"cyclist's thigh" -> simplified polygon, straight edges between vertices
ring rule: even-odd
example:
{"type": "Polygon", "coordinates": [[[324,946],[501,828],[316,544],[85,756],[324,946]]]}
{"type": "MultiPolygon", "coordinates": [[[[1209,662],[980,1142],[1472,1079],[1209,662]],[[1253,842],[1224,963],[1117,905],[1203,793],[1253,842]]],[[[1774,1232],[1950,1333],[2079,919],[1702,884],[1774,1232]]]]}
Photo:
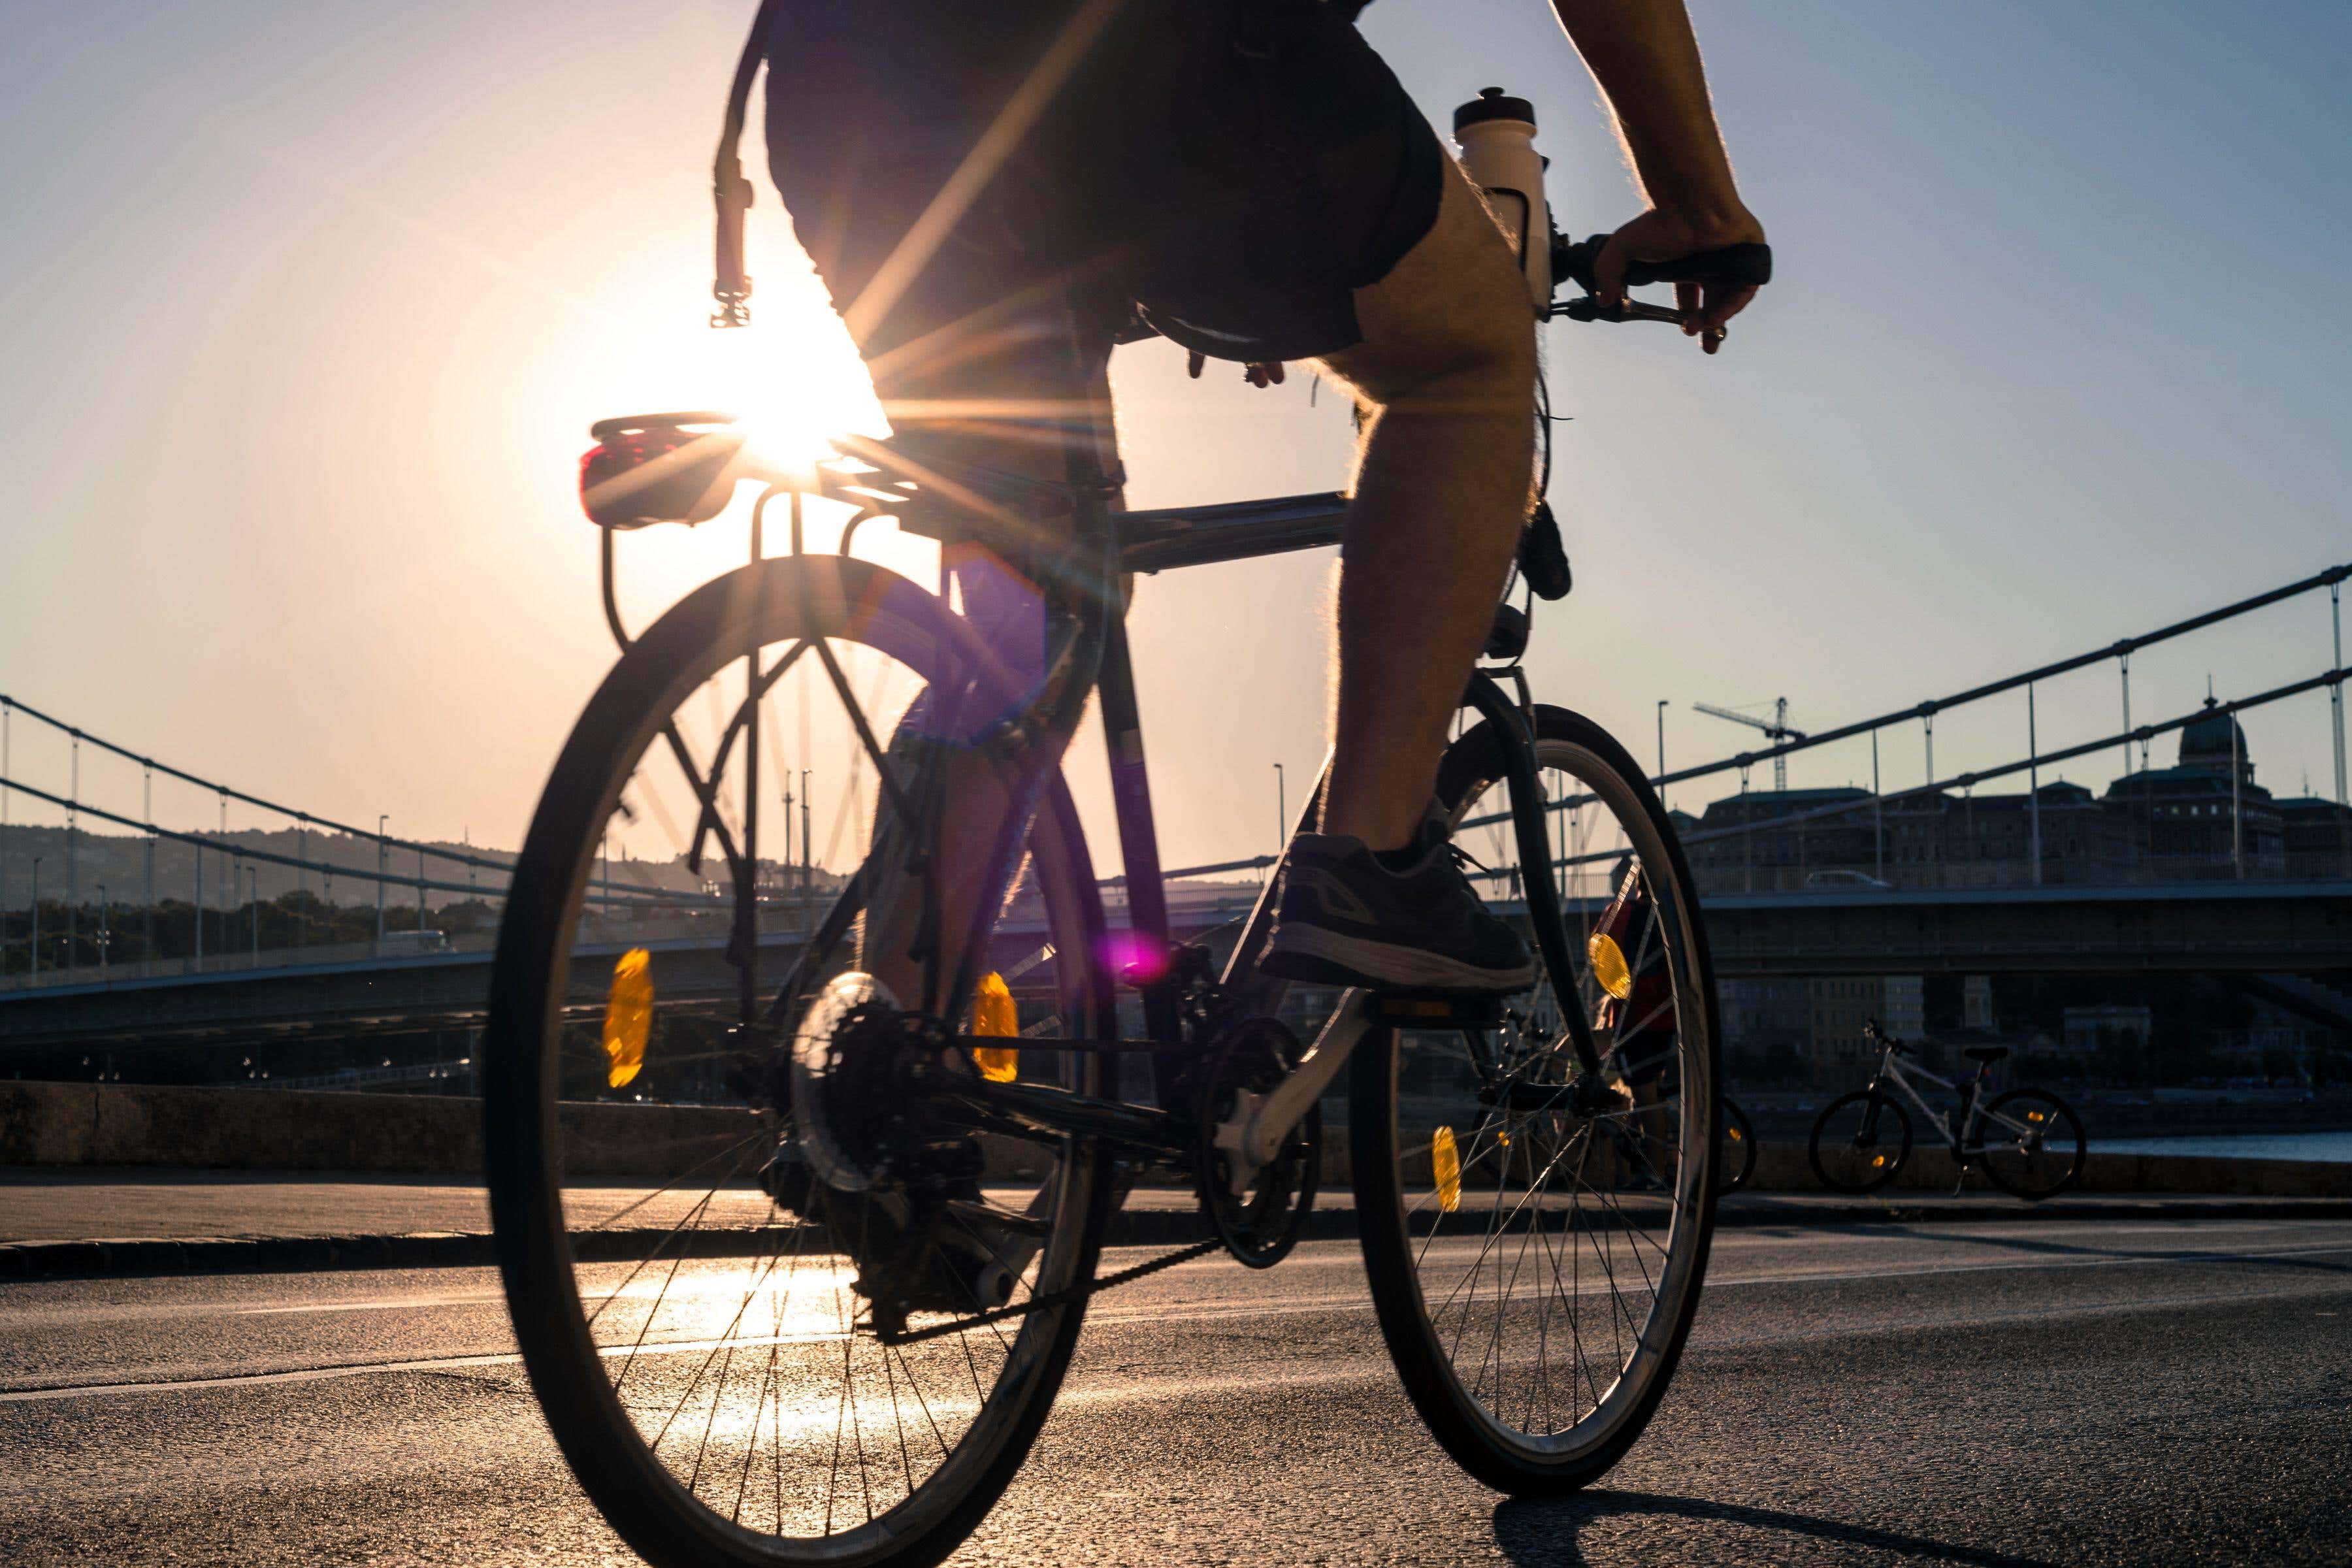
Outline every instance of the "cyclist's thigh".
{"type": "Polygon", "coordinates": [[[1523,279],[1507,242],[1457,164],[1447,159],[1438,219],[1420,240],[1382,279],[1355,291],[1354,306],[1364,341],[1324,358],[1325,367],[1379,403],[1410,402],[1416,389],[1429,389],[1432,395],[1460,396],[1467,384],[1475,397],[1495,397],[1510,412],[1531,401],[1535,358],[1534,322],[1523,279]]]}

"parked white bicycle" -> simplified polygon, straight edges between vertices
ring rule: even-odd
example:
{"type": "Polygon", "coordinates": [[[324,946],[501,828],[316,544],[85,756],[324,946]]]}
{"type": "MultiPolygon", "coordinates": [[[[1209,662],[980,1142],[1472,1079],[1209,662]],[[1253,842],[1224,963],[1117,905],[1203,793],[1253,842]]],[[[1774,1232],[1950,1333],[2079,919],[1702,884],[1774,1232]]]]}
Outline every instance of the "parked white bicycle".
{"type": "Polygon", "coordinates": [[[1980,1167],[1995,1185],[2021,1198],[2038,1200],[2053,1195],[2079,1180],[2087,1150],[2081,1120],[2068,1104],[2043,1089],[2021,1088],[1987,1099],[1994,1066],[2011,1054],[2006,1047],[1966,1047],[1961,1054],[1979,1067],[1956,1083],[1927,1069],[1910,1046],[1883,1034],[1875,1019],[1868,1022],[1864,1036],[1885,1047],[1870,1085],[1830,1102],[1812,1127],[1809,1152],[1812,1168],[1826,1186],[1841,1192],[1865,1194],[1889,1184],[1901,1171],[1913,1147],[1912,1118],[1895,1094],[1898,1090],[1945,1139],[1963,1177],[1969,1167],[1980,1167]],[[1958,1109],[1941,1113],[1927,1103],[1915,1079],[1952,1091],[1958,1109]]]}

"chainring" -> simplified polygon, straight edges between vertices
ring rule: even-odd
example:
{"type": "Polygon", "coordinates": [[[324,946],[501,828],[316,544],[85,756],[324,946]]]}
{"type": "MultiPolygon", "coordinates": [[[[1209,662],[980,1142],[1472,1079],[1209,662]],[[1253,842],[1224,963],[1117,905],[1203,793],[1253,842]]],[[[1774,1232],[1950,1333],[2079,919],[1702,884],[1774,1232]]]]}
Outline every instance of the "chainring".
{"type": "Polygon", "coordinates": [[[1281,1083],[1304,1053],[1297,1037],[1277,1020],[1262,1017],[1245,1020],[1223,1041],[1202,1072],[1195,1149],[1196,1175],[1204,1217],[1232,1257],[1247,1267],[1265,1269],[1280,1261],[1297,1243],[1313,1205],[1319,1181],[1321,1131],[1319,1107],[1311,1109],[1268,1163],[1244,1180],[1237,1180],[1232,1157],[1218,1139],[1221,1126],[1245,1121],[1256,1103],[1281,1083]]]}

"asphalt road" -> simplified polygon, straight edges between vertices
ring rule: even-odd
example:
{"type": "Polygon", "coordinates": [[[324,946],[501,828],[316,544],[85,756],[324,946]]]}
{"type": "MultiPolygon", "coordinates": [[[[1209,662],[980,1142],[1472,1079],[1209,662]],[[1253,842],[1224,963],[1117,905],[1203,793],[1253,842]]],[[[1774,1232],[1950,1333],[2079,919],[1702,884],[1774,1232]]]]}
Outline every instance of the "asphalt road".
{"type": "MultiPolygon", "coordinates": [[[[1389,1371],[1350,1244],[1312,1243],[1270,1275],[1208,1260],[1146,1279],[1097,1303],[1062,1402],[1025,1469],[959,1563],[1370,1563],[2352,1562],[2352,1226],[2339,1223],[2023,1224],[1727,1231],[1685,1367],[1656,1423],[1605,1487],[1568,1503],[1510,1503],[1468,1481],[1429,1441],[1389,1371]]],[[[16,1284],[0,1288],[0,1563],[600,1563],[629,1560],[569,1479],[513,1360],[496,1279],[485,1270],[439,1270],[16,1284]]]]}

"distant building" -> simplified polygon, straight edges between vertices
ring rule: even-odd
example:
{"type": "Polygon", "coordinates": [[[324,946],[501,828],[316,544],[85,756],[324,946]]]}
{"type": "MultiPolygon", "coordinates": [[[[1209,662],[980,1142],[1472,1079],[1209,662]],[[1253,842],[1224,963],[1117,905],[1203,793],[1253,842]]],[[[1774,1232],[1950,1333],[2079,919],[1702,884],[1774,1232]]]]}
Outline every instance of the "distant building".
{"type": "Polygon", "coordinates": [[[2126,774],[2109,787],[2108,808],[2132,827],[2134,848],[2146,857],[2158,879],[2213,879],[2237,876],[2278,878],[2285,875],[2285,847],[2283,818],[2268,790],[2254,783],[2254,765],[2247,754],[2242,728],[2209,696],[2204,713],[2181,730],[2177,766],[2126,774]]]}
{"type": "Polygon", "coordinates": [[[1920,1039],[1926,1035],[1925,983],[1922,977],[1915,975],[1885,976],[1881,982],[1882,1007],[1879,1016],[1883,1030],[1895,1037],[1906,1040],[1920,1039]]]}
{"type": "Polygon", "coordinates": [[[2151,1008],[2144,1004],[2133,1005],[2106,1005],[2064,1008],[2063,1016],[2063,1053],[2072,1058],[2087,1058],[2096,1054],[2103,1046],[2127,1041],[2137,1048],[2145,1050],[2152,1032],[2151,1008]]]}
{"type": "Polygon", "coordinates": [[[1955,888],[2259,879],[2352,878],[2352,808],[2311,795],[2280,801],[2257,782],[2242,727],[2209,696],[2206,711],[2181,729],[2175,765],[2125,773],[2100,795],[2082,784],[2055,779],[2030,790],[1989,795],[1971,788],[1880,798],[1856,788],[1748,792],[1713,801],[1682,834],[1700,888],[1710,894],[1868,889],[1862,876],[1899,888],[1955,888]]]}
{"type": "Polygon", "coordinates": [[[1780,1047],[1802,1058],[1811,1051],[1811,1026],[1809,982],[1800,979],[1770,978],[1725,978],[1717,981],[1718,1003],[1727,1051],[1752,1053],[1760,1058],[1780,1047]]]}
{"type": "Polygon", "coordinates": [[[1969,975],[1963,978],[1962,997],[1962,1026],[1964,1029],[1991,1032],[1999,1031],[1990,975],[1969,975]]]}
{"type": "Polygon", "coordinates": [[[1882,1047],[1865,1034],[1866,1026],[1876,1020],[1884,1033],[1916,1045],[1924,1032],[1924,984],[1918,976],[1827,977],[1807,981],[1810,1031],[1806,1061],[1813,1088],[1859,1087],[1877,1062],[1882,1047]],[[1900,1014],[1904,1026],[1898,1029],[1892,1016],[1900,1014]]]}
{"type": "Polygon", "coordinates": [[[2305,795],[2275,801],[2284,843],[2285,875],[2292,879],[2352,878],[2352,810],[2327,799],[2305,795]]]}

